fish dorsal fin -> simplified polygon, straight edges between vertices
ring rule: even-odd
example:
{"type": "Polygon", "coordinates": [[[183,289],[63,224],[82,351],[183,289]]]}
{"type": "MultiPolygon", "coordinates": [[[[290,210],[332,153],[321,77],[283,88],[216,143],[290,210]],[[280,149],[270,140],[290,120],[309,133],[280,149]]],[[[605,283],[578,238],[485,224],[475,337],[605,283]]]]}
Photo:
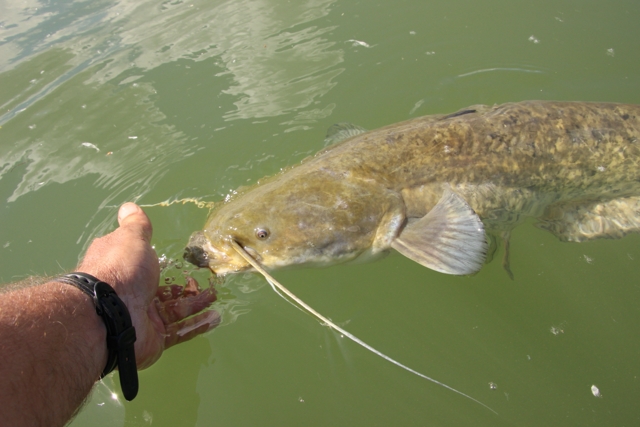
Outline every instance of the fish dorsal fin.
{"type": "Polygon", "coordinates": [[[447,119],[457,117],[468,114],[472,114],[477,112],[477,110],[471,108],[467,108],[445,116],[444,115],[443,119],[447,119]]]}
{"type": "Polygon", "coordinates": [[[333,125],[328,129],[324,142],[325,147],[350,138],[366,132],[366,129],[359,126],[348,123],[338,123],[333,125]]]}
{"type": "Polygon", "coordinates": [[[478,216],[462,197],[447,188],[439,201],[429,213],[420,219],[408,224],[397,238],[392,242],[391,246],[405,256],[428,268],[447,274],[462,275],[475,273],[481,268],[485,260],[488,247],[483,224],[478,216]]]}

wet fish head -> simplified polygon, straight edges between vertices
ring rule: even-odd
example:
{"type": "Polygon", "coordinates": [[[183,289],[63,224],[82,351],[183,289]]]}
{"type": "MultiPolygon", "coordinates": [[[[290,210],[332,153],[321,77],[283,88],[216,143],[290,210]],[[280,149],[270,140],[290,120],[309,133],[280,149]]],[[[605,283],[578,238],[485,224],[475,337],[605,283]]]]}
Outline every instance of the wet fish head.
{"type": "MultiPolygon", "coordinates": [[[[380,236],[380,226],[394,202],[372,183],[351,177],[333,174],[326,171],[318,171],[313,173],[285,175],[233,198],[211,213],[203,230],[193,234],[185,252],[185,259],[201,267],[207,267],[219,275],[244,271],[252,268],[232,247],[231,242],[235,241],[266,268],[271,269],[299,266],[323,266],[352,260],[371,252],[380,236]]],[[[389,241],[397,230],[388,230],[389,241]]]]}

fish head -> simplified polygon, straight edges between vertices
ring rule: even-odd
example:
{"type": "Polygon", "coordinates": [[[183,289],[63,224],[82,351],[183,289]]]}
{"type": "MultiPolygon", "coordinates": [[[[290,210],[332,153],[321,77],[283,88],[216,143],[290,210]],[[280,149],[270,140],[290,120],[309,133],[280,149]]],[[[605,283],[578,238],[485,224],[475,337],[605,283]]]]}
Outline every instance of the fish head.
{"type": "MultiPolygon", "coordinates": [[[[352,260],[371,250],[380,234],[379,229],[387,216],[391,202],[386,192],[372,188],[372,183],[324,172],[317,172],[312,174],[283,176],[256,187],[226,202],[211,213],[202,231],[193,234],[185,251],[185,259],[198,266],[209,268],[219,275],[251,270],[251,266],[234,249],[232,242],[236,242],[268,270],[296,266],[323,266],[352,260]]],[[[395,235],[399,226],[398,220],[387,234],[395,235]]]]}

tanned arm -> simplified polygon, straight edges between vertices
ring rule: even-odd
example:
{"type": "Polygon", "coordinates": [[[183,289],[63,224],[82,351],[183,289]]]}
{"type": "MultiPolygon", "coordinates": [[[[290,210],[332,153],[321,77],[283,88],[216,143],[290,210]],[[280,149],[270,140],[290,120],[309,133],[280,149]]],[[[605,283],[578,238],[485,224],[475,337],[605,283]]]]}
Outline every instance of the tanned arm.
{"type": "MultiPolygon", "coordinates": [[[[101,317],[97,315],[91,298],[73,286],[52,280],[43,284],[16,288],[0,294],[0,403],[0,425],[16,427],[25,426],[63,426],[70,420],[86,398],[107,363],[106,328],[101,317]]],[[[158,288],[159,272],[157,257],[150,244],[152,229],[149,219],[139,207],[130,202],[121,207],[118,216],[119,228],[108,235],[94,241],[76,271],[90,274],[112,286],[129,310],[137,338],[135,348],[138,369],[146,368],[158,359],[165,349],[211,329],[219,323],[219,315],[214,311],[202,311],[215,300],[215,292],[211,289],[182,294],[174,288],[158,288]]]]}
{"type": "Polygon", "coordinates": [[[5,294],[0,299],[0,353],[2,357],[0,365],[0,402],[0,424],[8,426],[62,426],[68,421],[89,393],[107,361],[106,328],[101,318],[97,316],[92,300],[81,291],[69,285],[57,283],[47,283],[40,286],[32,287],[5,294]]]}

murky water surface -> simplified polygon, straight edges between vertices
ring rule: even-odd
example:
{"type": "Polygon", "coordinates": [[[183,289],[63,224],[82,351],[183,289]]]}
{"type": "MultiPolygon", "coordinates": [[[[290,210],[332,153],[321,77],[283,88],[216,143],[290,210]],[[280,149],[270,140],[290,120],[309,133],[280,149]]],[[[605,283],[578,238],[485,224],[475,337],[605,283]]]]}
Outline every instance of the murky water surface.
{"type": "MultiPolygon", "coordinates": [[[[391,2],[332,0],[136,1],[1,1],[0,11],[0,280],[7,283],[30,274],[54,274],[73,267],[92,239],[114,229],[117,206],[130,199],[146,205],[183,198],[216,201],[238,187],[297,162],[321,148],[326,128],[337,122],[351,122],[371,129],[420,115],[451,112],[469,105],[533,99],[640,102],[640,3],[631,0],[514,2],[497,0],[479,2],[398,0],[391,2]]],[[[154,367],[140,373],[141,391],[133,403],[123,403],[113,375],[98,387],[72,426],[360,426],[550,426],[638,425],[639,419],[640,237],[566,245],[527,223],[514,231],[511,248],[513,282],[496,259],[473,277],[450,277],[430,271],[396,254],[374,264],[279,272],[277,278],[324,315],[390,356],[485,403],[499,414],[395,367],[331,331],[278,297],[259,277],[238,275],[221,286],[217,308],[223,312],[223,326],[167,353],[154,367]]],[[[146,208],[155,226],[154,243],[159,255],[178,261],[189,234],[203,225],[207,212],[192,204],[146,208]]],[[[180,282],[185,266],[174,262],[164,274],[180,282]]]]}

